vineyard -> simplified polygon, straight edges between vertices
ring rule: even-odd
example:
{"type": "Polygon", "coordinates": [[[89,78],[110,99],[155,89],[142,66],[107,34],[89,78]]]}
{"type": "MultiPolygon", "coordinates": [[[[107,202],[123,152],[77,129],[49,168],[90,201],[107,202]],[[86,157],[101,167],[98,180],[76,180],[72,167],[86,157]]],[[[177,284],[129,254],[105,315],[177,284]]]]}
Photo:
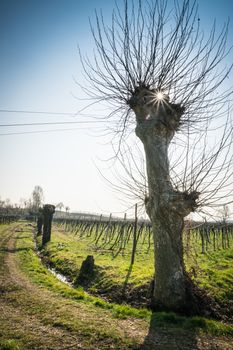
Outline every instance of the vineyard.
{"type": "MultiPolygon", "coordinates": [[[[92,256],[94,261],[94,273],[81,284],[85,290],[96,296],[100,296],[109,301],[119,303],[126,302],[134,306],[146,306],[149,300],[151,284],[154,273],[154,260],[152,228],[149,221],[134,219],[129,220],[125,218],[122,219],[111,217],[85,215],[78,218],[54,218],[51,239],[47,246],[41,246],[41,236],[37,236],[37,244],[45,263],[54,272],[66,277],[67,281],[75,287],[80,287],[80,281],[79,277],[82,265],[88,256],[92,256]]],[[[227,223],[195,223],[191,224],[187,222],[183,234],[184,258],[187,271],[194,280],[223,305],[232,299],[233,291],[232,271],[233,224],[227,223]]]]}
{"type": "MultiPolygon", "coordinates": [[[[137,246],[145,247],[146,251],[149,252],[153,247],[153,240],[151,224],[149,221],[134,219],[129,220],[123,219],[114,219],[111,215],[107,218],[100,215],[99,218],[83,218],[71,219],[67,218],[63,219],[55,219],[54,221],[65,230],[77,235],[81,238],[86,237],[91,239],[96,249],[107,249],[113,252],[113,256],[117,256],[120,252],[123,256],[130,242],[133,242],[133,252],[134,254],[137,246]]],[[[186,222],[183,238],[184,238],[184,246],[187,248],[190,243],[194,241],[199,243],[199,251],[204,254],[209,251],[213,251],[230,248],[233,237],[233,223],[226,223],[222,222],[208,223],[186,222]]]]}
{"type": "Polygon", "coordinates": [[[20,219],[20,216],[19,215],[15,215],[11,214],[13,215],[0,215],[0,224],[9,224],[20,219]]]}
{"type": "MultiPolygon", "coordinates": [[[[96,349],[107,350],[111,349],[122,350],[136,349],[140,350],[157,349],[159,343],[162,349],[177,349],[176,344],[182,349],[216,349],[227,350],[232,348],[232,339],[233,329],[229,322],[229,318],[219,322],[208,317],[186,317],[167,312],[153,312],[145,307],[143,300],[138,298],[144,284],[151,279],[153,272],[153,254],[152,249],[142,251],[143,246],[138,245],[136,256],[131,275],[128,280],[129,288],[123,296],[123,286],[131,258],[127,254],[132,248],[132,236],[126,245],[124,255],[120,254],[114,258],[111,252],[106,249],[96,249],[93,241],[95,230],[91,234],[74,231],[70,233],[68,223],[53,224],[51,241],[38,253],[35,248],[35,241],[36,223],[21,220],[8,224],[0,224],[0,257],[1,301],[0,324],[1,331],[0,342],[0,349],[24,350],[29,349],[67,349],[74,348],[86,350],[92,350],[96,349]],[[76,287],[74,282],[83,260],[91,253],[94,257],[98,275],[93,277],[93,283],[87,288],[76,287]],[[43,261],[41,254],[51,262],[56,270],[60,269],[64,275],[69,276],[72,283],[66,284],[59,279],[43,261]],[[109,295],[116,296],[116,291],[121,298],[119,303],[109,303],[109,295]],[[133,305],[132,301],[138,299],[141,303],[133,305]],[[102,290],[98,290],[98,284],[102,286],[102,290]],[[135,293],[127,294],[129,290],[133,293],[133,286],[135,293]]],[[[233,294],[232,285],[232,249],[219,250],[220,255],[206,253],[200,255],[206,262],[210,280],[205,289],[211,291],[218,297],[221,289],[220,282],[224,282],[225,300],[229,301],[233,294]],[[222,281],[213,278],[216,271],[220,271],[222,281]],[[213,264],[208,263],[215,257],[213,264]],[[230,282],[226,285],[227,277],[230,282]]],[[[36,236],[37,244],[40,249],[41,236],[36,236]]],[[[224,318],[228,314],[223,310],[224,318]]],[[[119,235],[116,230],[115,238],[119,235]]],[[[230,307],[228,313],[230,318],[230,307]]]]}
{"type": "MultiPolygon", "coordinates": [[[[94,295],[103,297],[110,301],[117,302],[127,302],[134,306],[141,305],[147,305],[154,273],[154,260],[152,227],[149,221],[136,219],[127,219],[126,216],[122,219],[100,215],[80,215],[80,217],[72,218],[67,217],[61,218],[54,218],[53,223],[51,239],[45,246],[41,246],[42,242],[40,234],[36,239],[38,248],[41,252],[44,263],[57,273],[61,273],[74,287],[80,284],[78,278],[82,264],[88,256],[93,256],[95,266],[93,275],[84,283],[83,287],[94,295]]],[[[227,302],[232,299],[233,291],[233,282],[232,278],[233,272],[232,260],[233,252],[233,224],[221,222],[217,223],[210,223],[186,222],[183,234],[184,259],[187,271],[193,279],[219,301],[227,302]]],[[[0,217],[0,223],[8,223],[18,219],[18,217],[8,216],[0,217]]],[[[34,224],[36,233],[36,221],[34,224]]]]}

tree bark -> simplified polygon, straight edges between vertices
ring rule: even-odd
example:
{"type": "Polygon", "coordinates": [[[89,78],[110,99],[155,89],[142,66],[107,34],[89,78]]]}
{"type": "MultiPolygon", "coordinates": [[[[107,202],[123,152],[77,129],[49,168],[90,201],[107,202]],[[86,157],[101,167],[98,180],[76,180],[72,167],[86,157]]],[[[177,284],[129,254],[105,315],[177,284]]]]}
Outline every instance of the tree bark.
{"type": "Polygon", "coordinates": [[[182,234],[184,223],[184,217],[194,210],[198,193],[189,193],[176,191],[171,184],[169,171],[168,148],[171,141],[179,126],[180,118],[183,112],[182,106],[170,104],[168,96],[164,94],[164,99],[160,101],[156,101],[156,91],[143,87],[139,87],[135,92],[129,101],[130,106],[135,112],[137,121],[136,134],[142,142],[145,150],[147,170],[149,195],[145,200],[147,214],[150,218],[152,224],[154,241],[155,267],[155,277],[153,297],[153,305],[158,309],[166,309],[178,311],[185,309],[186,305],[186,277],[183,259],[183,253],[182,234]]]}
{"type": "Polygon", "coordinates": [[[38,211],[37,222],[37,234],[38,236],[42,234],[43,222],[43,211],[40,207],[38,211]]]}
{"type": "Polygon", "coordinates": [[[43,208],[43,220],[44,218],[43,227],[42,245],[43,246],[48,242],[50,241],[51,237],[51,228],[53,215],[55,211],[55,206],[49,204],[45,204],[43,208]]]}

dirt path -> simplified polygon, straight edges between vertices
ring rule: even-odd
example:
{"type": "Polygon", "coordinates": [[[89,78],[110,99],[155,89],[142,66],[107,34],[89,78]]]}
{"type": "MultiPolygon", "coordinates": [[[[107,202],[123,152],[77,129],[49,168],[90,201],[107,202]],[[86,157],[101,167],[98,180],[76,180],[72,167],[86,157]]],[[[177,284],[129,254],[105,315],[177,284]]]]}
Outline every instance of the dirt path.
{"type": "Polygon", "coordinates": [[[0,349],[61,349],[106,350],[110,349],[171,350],[185,349],[200,350],[208,349],[219,350],[233,350],[233,340],[223,337],[202,336],[180,330],[158,330],[153,327],[153,322],[150,326],[147,321],[135,319],[120,320],[113,317],[111,313],[89,304],[74,301],[61,296],[56,293],[32,283],[19,267],[18,258],[19,249],[28,249],[27,247],[17,248],[16,242],[26,234],[31,234],[33,228],[20,223],[11,225],[1,231],[0,242],[0,290],[1,294],[0,313],[0,349]],[[8,343],[8,347],[2,345],[8,343]]]}
{"type": "Polygon", "coordinates": [[[31,305],[31,311],[36,303],[38,308],[45,296],[46,300],[48,296],[46,292],[42,297],[41,292],[38,293],[33,285],[25,278],[21,274],[16,265],[15,257],[16,251],[14,248],[15,238],[17,235],[11,230],[4,235],[1,241],[1,249],[5,251],[3,263],[0,270],[5,274],[0,278],[2,279],[1,288],[2,295],[0,308],[1,322],[5,322],[1,328],[7,331],[9,339],[23,339],[23,346],[29,349],[64,349],[68,346],[73,344],[75,342],[70,335],[65,331],[61,329],[53,327],[52,325],[45,325],[37,315],[30,312],[28,312],[28,305],[31,305]]]}

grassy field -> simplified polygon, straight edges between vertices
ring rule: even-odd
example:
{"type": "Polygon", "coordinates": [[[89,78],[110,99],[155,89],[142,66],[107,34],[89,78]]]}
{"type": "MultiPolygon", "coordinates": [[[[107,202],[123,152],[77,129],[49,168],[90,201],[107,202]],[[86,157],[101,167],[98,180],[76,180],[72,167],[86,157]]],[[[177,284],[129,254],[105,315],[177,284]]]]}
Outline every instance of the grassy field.
{"type": "MultiPolygon", "coordinates": [[[[144,249],[140,249],[140,243],[138,246],[138,250],[133,268],[129,277],[131,254],[131,245],[129,244],[124,253],[124,255],[120,254],[116,256],[114,251],[108,250],[109,249],[96,248],[91,238],[84,236],[75,235],[69,232],[54,228],[52,239],[43,252],[47,257],[52,266],[53,266],[59,271],[66,275],[73,281],[77,278],[79,270],[83,261],[89,255],[93,255],[97,269],[94,278],[90,281],[89,290],[93,293],[109,294],[123,291],[126,279],[129,285],[133,285],[136,288],[146,284],[149,284],[152,278],[154,269],[153,264],[153,254],[152,249],[148,254],[144,249]]],[[[40,246],[40,238],[38,241],[40,246]]]]}
{"type": "MultiPolygon", "coordinates": [[[[148,250],[148,245],[142,239],[138,241],[136,256],[134,266],[130,268],[132,245],[132,240],[128,242],[124,250],[124,254],[120,253],[118,254],[107,246],[104,249],[95,245],[93,238],[82,234],[75,234],[60,227],[54,226],[51,242],[46,247],[43,252],[52,266],[65,275],[73,282],[76,280],[82,263],[88,255],[93,255],[96,267],[96,273],[87,286],[86,286],[91,293],[98,294],[111,298],[111,294],[117,298],[124,297],[124,289],[126,281],[128,286],[128,293],[132,294],[131,302],[135,294],[139,295],[139,301],[143,304],[143,297],[146,298],[146,292],[149,288],[150,283],[153,277],[154,270],[153,261],[153,249],[148,250]],[[144,285],[144,292],[139,293],[144,285]]],[[[195,281],[219,302],[226,303],[233,300],[233,238],[230,239],[230,248],[214,250],[210,247],[205,254],[201,254],[201,240],[193,236],[188,241],[184,235],[185,261],[187,270],[195,281]]],[[[42,240],[38,237],[39,248],[42,240]]]]}
{"type": "MultiPolygon", "coordinates": [[[[1,243],[0,256],[1,302],[0,319],[0,349],[13,349],[17,350],[32,349],[67,349],[72,348],[89,350],[126,349],[155,350],[192,349],[210,349],[229,350],[233,345],[233,326],[201,317],[186,318],[172,313],[153,313],[145,308],[135,308],[124,304],[110,303],[98,297],[88,294],[81,288],[74,288],[59,281],[42,263],[35,249],[35,243],[33,239],[34,227],[30,224],[22,222],[9,225],[0,225],[0,232],[1,243]]],[[[83,258],[92,252],[95,256],[96,261],[106,273],[105,278],[113,283],[123,283],[130,261],[126,260],[124,267],[115,268],[124,258],[120,256],[113,258],[109,252],[105,253],[97,251],[93,252],[91,243],[69,233],[58,230],[53,230],[52,241],[46,248],[46,253],[54,259],[54,265],[57,261],[60,268],[64,267],[71,276],[76,276],[83,258]],[[80,241],[84,251],[80,252],[80,241]]],[[[130,283],[135,283],[138,287],[144,278],[150,280],[151,276],[146,269],[142,269],[143,276],[137,276],[140,270],[140,263],[143,267],[146,263],[144,253],[137,256],[130,283]]]]}

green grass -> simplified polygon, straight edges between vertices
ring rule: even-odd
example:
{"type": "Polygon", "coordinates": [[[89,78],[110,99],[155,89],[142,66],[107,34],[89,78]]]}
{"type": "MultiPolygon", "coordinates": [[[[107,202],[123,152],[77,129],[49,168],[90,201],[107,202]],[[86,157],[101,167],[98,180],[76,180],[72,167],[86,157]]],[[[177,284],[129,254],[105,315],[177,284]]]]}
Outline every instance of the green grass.
{"type": "Polygon", "coordinates": [[[3,350],[23,350],[22,344],[17,342],[17,341],[13,339],[9,339],[7,340],[0,340],[0,349],[3,350]]]}
{"type": "MultiPolygon", "coordinates": [[[[118,289],[123,287],[130,266],[131,252],[131,245],[129,244],[123,255],[120,252],[114,259],[114,252],[107,249],[98,249],[94,246],[92,238],[82,237],[73,234],[69,232],[65,232],[55,228],[52,235],[52,239],[43,252],[49,259],[51,265],[74,281],[78,275],[82,263],[88,255],[93,255],[95,260],[95,264],[98,268],[98,273],[91,286],[93,292],[99,288],[109,291],[114,285],[118,289]]],[[[153,260],[153,252],[151,251],[147,254],[147,244],[143,245],[139,242],[137,255],[135,261],[128,283],[136,287],[137,287],[150,282],[153,276],[154,271],[153,260]]],[[[40,245],[40,238],[38,242],[40,245]]]]}
{"type": "Polygon", "coordinates": [[[233,335],[233,327],[229,325],[226,325],[218,321],[208,319],[201,317],[192,317],[188,318],[172,313],[161,312],[159,313],[154,313],[152,316],[152,322],[158,327],[169,327],[167,326],[178,328],[182,328],[187,330],[200,331],[209,333],[213,335],[233,335]]]}
{"type": "MultiPolygon", "coordinates": [[[[149,326],[159,330],[161,328],[168,330],[172,329],[186,331],[197,334],[201,332],[208,333],[212,335],[222,335],[233,336],[233,327],[216,321],[198,317],[189,318],[166,312],[152,313],[146,309],[136,309],[128,305],[121,305],[109,303],[100,298],[94,297],[86,293],[80,288],[75,289],[57,280],[43,265],[36,253],[32,235],[32,229],[24,225],[23,231],[18,233],[17,245],[15,253],[18,261],[19,267],[30,280],[38,286],[38,290],[51,292],[60,299],[51,299],[50,303],[46,304],[42,301],[34,300],[34,297],[28,299],[28,295],[21,288],[11,289],[9,295],[5,292],[6,298],[10,298],[12,307],[19,308],[23,308],[24,313],[40,319],[42,323],[72,332],[79,332],[85,342],[104,344],[101,348],[106,349],[108,340],[114,343],[114,349],[128,349],[134,346],[134,339],[126,338],[123,339],[115,328],[114,324],[118,318],[128,320],[131,322],[137,322],[137,319],[143,322],[145,328],[149,326]],[[107,325],[96,325],[100,318],[108,320],[107,325]],[[75,310],[76,306],[79,317],[72,317],[69,310],[75,310]],[[79,316],[89,314],[85,322],[79,316]]],[[[7,327],[5,332],[9,337],[0,340],[0,349],[24,349],[24,345],[34,341],[31,335],[17,333],[12,328],[10,332],[7,327]]],[[[3,231],[2,226],[0,228],[0,235],[3,231]]],[[[5,254],[3,249],[0,256],[5,254]]]]}
{"type": "MultiPolygon", "coordinates": [[[[149,321],[151,318],[155,327],[162,328],[170,327],[175,328],[180,328],[195,331],[200,330],[215,335],[233,335],[233,327],[223,324],[223,323],[201,317],[195,317],[189,318],[177,315],[174,313],[168,313],[164,312],[152,313],[146,309],[136,309],[126,305],[119,305],[106,302],[100,298],[93,297],[86,293],[80,288],[76,289],[72,288],[57,280],[41,263],[34,251],[33,244],[30,234],[19,242],[18,247],[27,245],[28,248],[19,252],[20,263],[23,269],[35,283],[50,289],[66,298],[90,304],[98,308],[109,310],[115,318],[127,319],[129,317],[133,317],[145,319],[149,321]]],[[[62,327],[64,327],[68,329],[73,327],[68,321],[60,321],[62,327]]]]}
{"type": "MultiPolygon", "coordinates": [[[[0,225],[0,237],[1,247],[0,254],[2,264],[0,270],[0,278],[2,283],[3,313],[0,314],[0,349],[20,349],[44,348],[53,349],[57,346],[52,342],[57,338],[54,333],[55,329],[70,332],[68,338],[72,341],[74,333],[86,349],[94,349],[94,344],[98,344],[99,348],[106,350],[112,348],[117,350],[130,349],[136,343],[135,339],[121,331],[117,317],[120,315],[125,318],[124,310],[118,309],[117,304],[116,306],[104,303],[97,307],[98,302],[98,298],[90,297],[81,290],[75,290],[58,281],[42,264],[35,250],[34,243],[32,237],[32,229],[27,227],[25,224],[21,224],[24,229],[20,232],[16,233],[16,247],[10,250],[10,260],[14,259],[17,263],[17,268],[13,269],[14,264],[10,265],[11,273],[8,275],[8,260],[4,257],[9,254],[8,245],[10,230],[13,226],[8,227],[8,232],[5,232],[0,225]],[[19,282],[15,281],[14,276],[19,276],[19,281],[21,281],[21,275],[19,269],[23,271],[23,275],[27,277],[23,282],[19,282]],[[46,336],[41,344],[41,326],[47,327],[45,331],[46,336]],[[33,282],[32,286],[25,287],[28,279],[33,282]],[[12,288],[15,284],[19,287],[12,288]]],[[[140,322],[147,323],[147,321],[141,321],[142,316],[147,319],[147,314],[140,315],[138,310],[126,310],[131,317],[137,314],[140,322]]]]}
{"type": "Polygon", "coordinates": [[[201,242],[192,240],[190,251],[188,256],[186,256],[186,263],[188,271],[195,269],[196,273],[195,281],[203,288],[214,298],[218,301],[226,303],[233,300],[233,241],[231,238],[231,247],[226,249],[216,249],[216,251],[209,249],[205,254],[201,254],[200,243],[201,242]]]}
{"type": "MultiPolygon", "coordinates": [[[[114,288],[118,290],[123,288],[124,283],[129,270],[132,245],[132,241],[127,245],[124,256],[121,253],[114,257],[114,252],[108,249],[96,249],[93,242],[93,238],[84,236],[76,235],[70,232],[59,229],[54,225],[52,239],[43,252],[48,258],[51,264],[59,271],[74,281],[78,275],[82,263],[88,255],[93,255],[98,272],[89,287],[89,291],[95,293],[100,289],[110,293],[114,288]]],[[[188,271],[195,271],[195,281],[218,301],[227,302],[233,299],[233,240],[231,237],[231,248],[213,251],[210,245],[206,254],[201,254],[201,241],[191,238],[189,246],[189,250],[185,257],[186,266],[188,271]]],[[[153,277],[154,272],[153,261],[153,255],[152,248],[148,253],[147,248],[147,243],[143,244],[139,240],[135,262],[128,280],[131,289],[139,287],[150,283],[153,277]]],[[[40,238],[38,242],[40,245],[40,238]]]]}
{"type": "MultiPolygon", "coordinates": [[[[178,328],[196,331],[203,331],[215,335],[233,335],[233,327],[217,321],[211,320],[201,317],[194,317],[190,318],[177,315],[173,313],[159,312],[161,313],[153,313],[146,309],[137,309],[127,305],[120,305],[112,303],[109,303],[100,298],[94,297],[85,292],[80,288],[72,288],[59,281],[41,264],[40,260],[36,254],[34,248],[34,243],[31,234],[27,233],[22,239],[18,240],[18,248],[27,247],[23,250],[19,250],[18,254],[21,267],[34,283],[49,289],[65,298],[69,299],[92,306],[97,310],[99,308],[107,311],[111,313],[113,317],[118,318],[125,319],[133,317],[135,318],[142,319],[155,323],[155,327],[162,328],[167,327],[178,328]]],[[[53,241],[48,246],[48,248],[58,243],[53,241]]],[[[64,235],[68,237],[68,242],[73,238],[66,234],[64,235]]],[[[61,233],[55,238],[64,237],[61,233]]],[[[69,323],[65,322],[67,328],[69,327],[69,323]]]]}
{"type": "Polygon", "coordinates": [[[127,305],[120,305],[112,303],[107,302],[102,299],[92,296],[85,292],[83,290],[81,287],[77,288],[73,288],[61,282],[48,271],[46,267],[42,265],[40,260],[36,254],[34,248],[34,244],[30,233],[26,233],[26,235],[22,239],[18,240],[19,255],[19,259],[22,270],[30,277],[33,282],[39,285],[47,288],[63,296],[63,297],[78,301],[82,301],[87,303],[92,304],[103,309],[110,310],[115,317],[120,318],[125,318],[129,316],[139,318],[149,319],[151,315],[150,311],[146,309],[139,309],[133,308],[127,305]],[[24,248],[22,250],[19,248],[24,248]]]}
{"type": "MultiPolygon", "coordinates": [[[[80,288],[76,289],[72,288],[57,280],[41,263],[34,251],[33,244],[30,234],[19,242],[18,247],[27,245],[28,248],[19,252],[20,263],[23,269],[35,283],[50,289],[66,298],[85,303],[91,304],[96,307],[110,311],[115,318],[127,319],[129,317],[141,318],[149,321],[151,319],[155,326],[164,328],[169,327],[180,328],[195,331],[200,330],[215,335],[233,335],[233,327],[213,320],[209,320],[202,317],[195,317],[189,318],[177,315],[174,313],[168,313],[164,312],[152,313],[146,309],[136,309],[126,305],[120,305],[106,302],[100,298],[93,297],[86,293],[80,288]]],[[[72,327],[69,322],[65,321],[65,322],[60,321],[63,327],[68,328],[72,327]]]]}

